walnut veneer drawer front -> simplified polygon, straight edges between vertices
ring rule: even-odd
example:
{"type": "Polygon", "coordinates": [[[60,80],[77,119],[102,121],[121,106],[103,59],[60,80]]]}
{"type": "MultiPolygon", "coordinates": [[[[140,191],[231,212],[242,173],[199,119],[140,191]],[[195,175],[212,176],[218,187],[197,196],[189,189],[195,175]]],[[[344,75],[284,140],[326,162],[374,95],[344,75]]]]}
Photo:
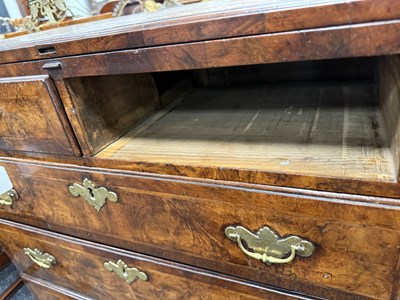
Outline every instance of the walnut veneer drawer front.
{"type": "MultiPolygon", "coordinates": [[[[3,160],[0,164],[6,168],[20,197],[13,205],[0,208],[1,217],[65,233],[79,237],[236,276],[317,296],[331,298],[339,293],[340,299],[369,297],[383,299],[391,299],[400,239],[400,213],[397,208],[398,200],[353,196],[258,186],[239,187],[228,184],[215,184],[211,181],[190,181],[178,178],[142,176],[132,173],[114,173],[110,171],[63,165],[27,163],[3,160]],[[283,237],[293,235],[306,241],[299,246],[310,249],[308,241],[316,247],[309,257],[299,257],[297,249],[293,261],[287,263],[267,265],[261,256],[252,258],[239,248],[239,241],[245,250],[263,252],[261,248],[274,247],[256,242],[257,237],[250,237],[240,228],[240,241],[230,227],[239,225],[253,232],[267,226],[283,237]],[[249,245],[258,243],[257,249],[249,249],[249,245]]],[[[282,258],[290,255],[290,249],[282,258]]]]}
{"type": "Polygon", "coordinates": [[[60,235],[0,219],[0,238],[5,250],[19,269],[29,275],[63,287],[96,299],[225,299],[304,299],[303,297],[290,295],[282,291],[277,291],[261,286],[257,286],[249,282],[241,282],[234,278],[220,275],[146,256],[60,235]]]}
{"type": "Polygon", "coordinates": [[[93,298],[88,297],[70,290],[66,289],[62,287],[35,277],[22,273],[21,276],[25,284],[29,289],[35,295],[38,300],[93,300],[93,298]]]}
{"type": "Polygon", "coordinates": [[[74,155],[75,143],[73,138],[59,99],[55,93],[53,85],[48,76],[39,76],[0,78],[0,151],[7,152],[52,154],[61,155],[74,155]]]}

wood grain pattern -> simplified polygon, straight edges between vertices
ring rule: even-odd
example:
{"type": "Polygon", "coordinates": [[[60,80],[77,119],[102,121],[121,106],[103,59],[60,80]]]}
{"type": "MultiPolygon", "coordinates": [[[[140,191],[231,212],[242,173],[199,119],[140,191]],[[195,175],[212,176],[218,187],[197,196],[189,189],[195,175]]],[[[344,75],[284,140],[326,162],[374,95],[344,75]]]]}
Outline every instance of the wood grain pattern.
{"type": "Polygon", "coordinates": [[[73,300],[71,299],[78,300],[93,300],[93,299],[78,293],[74,291],[69,290],[63,287],[59,286],[47,281],[22,273],[21,276],[23,279],[25,284],[31,292],[35,295],[38,300],[73,300]]]}
{"type": "Polygon", "coordinates": [[[268,171],[279,171],[292,174],[302,174],[318,176],[327,176],[379,181],[379,180],[394,181],[397,177],[389,143],[385,141],[382,117],[377,106],[372,82],[321,82],[317,83],[261,85],[247,87],[226,87],[210,89],[199,89],[186,97],[184,101],[161,118],[140,131],[134,130],[117,141],[98,154],[97,158],[119,160],[184,165],[200,168],[204,166],[208,167],[268,171]]]}
{"type": "Polygon", "coordinates": [[[91,155],[97,152],[117,139],[127,132],[137,124],[161,107],[159,96],[153,78],[147,74],[138,74],[140,75],[118,76],[107,76],[76,78],[69,79],[66,84],[72,103],[71,111],[69,114],[70,118],[73,116],[79,120],[71,123],[75,131],[81,131],[84,139],[79,141],[83,146],[84,151],[87,147],[89,152],[83,151],[87,155],[91,155]]]}
{"type": "Polygon", "coordinates": [[[8,160],[16,162],[49,162],[57,164],[66,164],[87,166],[112,170],[118,170],[125,173],[148,176],[159,176],[167,178],[173,178],[185,181],[199,180],[206,182],[212,182],[216,181],[222,184],[226,184],[246,187],[255,185],[259,188],[263,189],[266,184],[268,188],[275,187],[282,187],[300,189],[306,189],[312,191],[342,193],[379,197],[400,198],[400,191],[398,181],[389,182],[385,181],[367,181],[345,178],[337,178],[325,176],[317,176],[294,174],[287,174],[278,171],[274,172],[266,172],[250,170],[202,167],[202,169],[185,166],[165,164],[134,162],[128,162],[114,160],[100,159],[89,157],[81,157],[51,156],[33,153],[29,159],[24,155],[14,152],[11,157],[0,156],[0,160],[8,160]]]}
{"type": "Polygon", "coordinates": [[[387,130],[387,135],[390,142],[391,150],[396,167],[395,171],[399,173],[400,149],[400,124],[399,120],[400,106],[400,73],[398,69],[400,65],[400,56],[391,56],[387,57],[381,58],[379,67],[380,81],[379,91],[380,93],[380,101],[383,112],[385,116],[384,120],[387,130]]]}
{"type": "Polygon", "coordinates": [[[151,257],[79,240],[6,221],[0,220],[0,233],[2,244],[15,263],[18,269],[30,275],[69,289],[84,293],[96,299],[239,299],[269,299],[273,300],[284,299],[306,299],[301,296],[271,289],[265,286],[257,285],[247,281],[240,281],[236,278],[222,275],[174,263],[169,263],[163,260],[157,259],[151,257]],[[116,261],[121,258],[128,266],[135,267],[144,272],[148,275],[148,281],[137,280],[130,285],[113,273],[106,270],[103,265],[106,261],[116,261]],[[44,251],[52,254],[57,260],[57,264],[50,269],[41,269],[30,260],[23,252],[21,247],[40,248],[44,251]]]}
{"type": "Polygon", "coordinates": [[[400,21],[389,21],[347,26],[338,26],[312,30],[301,30],[279,33],[249,36],[241,38],[230,38],[219,40],[172,45],[111,52],[61,58],[57,60],[63,65],[62,69],[46,71],[41,68],[47,60],[0,65],[0,76],[17,76],[21,74],[31,75],[44,74],[49,74],[56,79],[75,77],[120,74],[159,72],[163,71],[186,70],[257,64],[352,57],[387,55],[400,53],[400,21]]]}
{"type": "Polygon", "coordinates": [[[31,60],[46,57],[55,57],[78,54],[162,45],[250,35],[340,25],[347,25],[375,21],[391,20],[400,18],[400,5],[397,1],[387,0],[350,1],[336,0],[320,0],[306,1],[296,0],[274,1],[240,1],[228,0],[218,1],[214,0],[211,2],[194,4],[149,14],[142,14],[109,20],[90,23],[84,26],[73,26],[10,39],[0,45],[0,63],[31,60]],[[37,49],[53,45],[57,51],[53,54],[40,55],[37,49]]]}
{"type": "Polygon", "coordinates": [[[48,76],[34,76],[32,77],[0,78],[0,85],[1,92],[0,99],[0,149],[4,154],[8,151],[17,151],[27,153],[31,152],[61,155],[75,155],[80,153],[68,124],[64,124],[66,120],[58,99],[52,90],[52,86],[48,76]]]}
{"type": "Polygon", "coordinates": [[[364,296],[373,298],[390,299],[398,252],[396,246],[400,241],[399,200],[285,189],[281,188],[219,185],[214,182],[191,182],[177,179],[118,173],[90,168],[16,163],[2,161],[1,165],[5,166],[21,198],[12,208],[0,208],[0,217],[30,224],[79,237],[208,269],[316,296],[330,298],[334,295],[341,295],[342,299],[351,299],[364,296]],[[292,264],[269,266],[245,257],[236,244],[225,237],[224,232],[225,226],[239,224],[255,231],[266,224],[284,235],[296,234],[313,241],[317,246],[316,254],[306,259],[296,259],[292,264]],[[108,203],[99,213],[81,198],[76,198],[68,193],[68,186],[75,182],[80,184],[85,177],[91,179],[98,187],[102,186],[117,193],[119,199],[117,203],[108,203]],[[327,273],[330,280],[324,278],[327,273]]]}

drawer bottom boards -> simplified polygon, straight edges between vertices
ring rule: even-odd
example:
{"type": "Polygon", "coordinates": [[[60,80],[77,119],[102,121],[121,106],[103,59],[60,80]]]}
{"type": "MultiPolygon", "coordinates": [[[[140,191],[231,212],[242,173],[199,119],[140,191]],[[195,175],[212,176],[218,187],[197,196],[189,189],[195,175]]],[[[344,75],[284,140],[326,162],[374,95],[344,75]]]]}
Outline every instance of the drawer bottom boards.
{"type": "Polygon", "coordinates": [[[223,275],[147,256],[49,232],[32,227],[0,219],[0,240],[5,251],[11,258],[19,270],[25,274],[24,278],[33,292],[41,299],[189,299],[310,299],[299,295],[294,295],[281,290],[276,290],[265,286],[223,275]],[[65,293],[72,289],[74,293],[65,293]],[[46,281],[52,284],[46,286],[46,281]],[[63,287],[57,290],[55,286],[63,287]],[[86,298],[78,294],[87,295],[86,298]]]}

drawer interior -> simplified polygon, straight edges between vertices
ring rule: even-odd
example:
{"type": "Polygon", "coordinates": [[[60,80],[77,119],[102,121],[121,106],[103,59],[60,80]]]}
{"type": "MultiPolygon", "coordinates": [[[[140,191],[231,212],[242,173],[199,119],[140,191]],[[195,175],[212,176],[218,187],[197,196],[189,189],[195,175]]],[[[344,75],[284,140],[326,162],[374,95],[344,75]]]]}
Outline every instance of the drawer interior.
{"type": "MultiPolygon", "coordinates": [[[[119,139],[111,141],[95,155],[96,159],[106,159],[115,161],[156,163],[181,166],[185,165],[202,167],[247,169],[260,171],[381,181],[393,181],[397,180],[398,162],[397,146],[399,101],[399,87],[397,69],[400,60],[396,57],[360,58],[249,66],[148,74],[130,75],[106,76],[68,79],[67,84],[73,95],[79,94],[79,87],[84,80],[86,89],[97,85],[107,77],[113,77],[113,95],[107,95],[103,89],[101,95],[93,93],[92,97],[109,100],[111,108],[116,97],[128,97],[124,101],[130,104],[131,113],[136,112],[140,116],[126,126],[119,139]],[[136,84],[139,80],[128,81],[133,76],[147,76],[146,85],[136,84]],[[132,91],[128,93],[118,93],[118,83],[122,89],[132,91]]],[[[104,120],[104,116],[99,114],[91,117],[104,120]]]]}

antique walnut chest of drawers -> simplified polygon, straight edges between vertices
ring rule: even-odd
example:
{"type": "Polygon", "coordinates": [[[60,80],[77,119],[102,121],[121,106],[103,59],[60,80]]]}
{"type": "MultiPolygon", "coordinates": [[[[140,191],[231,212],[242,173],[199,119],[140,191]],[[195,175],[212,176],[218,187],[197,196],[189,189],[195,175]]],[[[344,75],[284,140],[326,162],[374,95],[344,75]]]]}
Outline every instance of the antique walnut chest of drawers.
{"type": "Polygon", "coordinates": [[[0,166],[0,245],[18,267],[26,284],[39,299],[400,299],[400,187],[398,179],[400,156],[400,1],[252,1],[216,0],[186,6],[51,30],[2,41],[0,45],[0,166]]]}

